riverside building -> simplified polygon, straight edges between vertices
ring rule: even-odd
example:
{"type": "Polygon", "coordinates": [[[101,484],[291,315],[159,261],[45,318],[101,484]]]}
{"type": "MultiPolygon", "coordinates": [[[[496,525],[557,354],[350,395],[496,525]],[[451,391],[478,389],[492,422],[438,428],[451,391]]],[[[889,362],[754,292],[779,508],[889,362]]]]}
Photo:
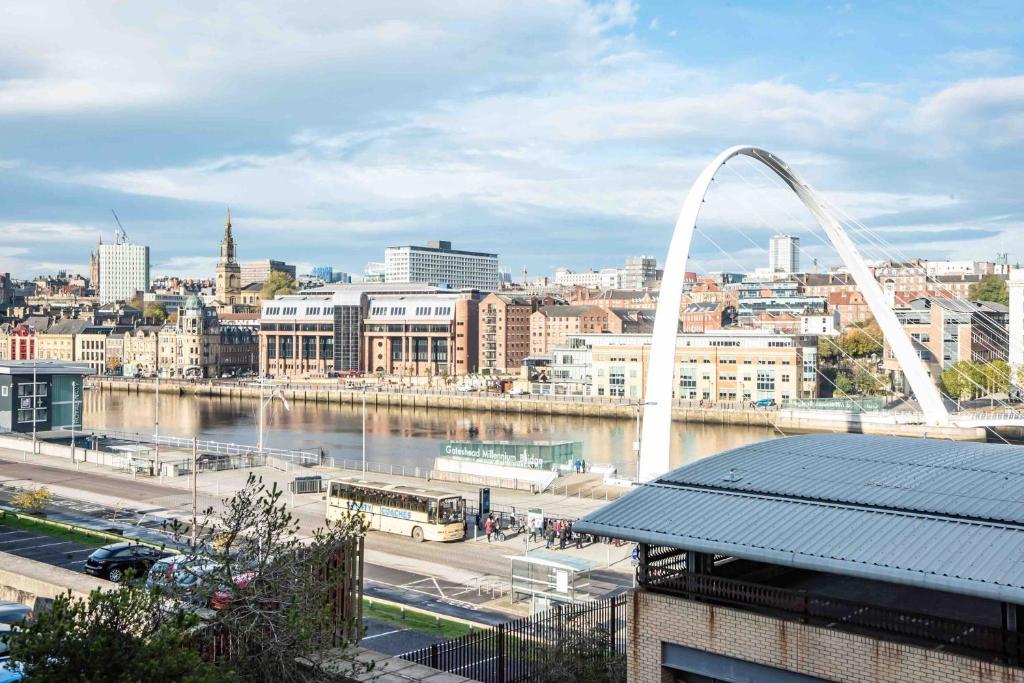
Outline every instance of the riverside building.
{"type": "Polygon", "coordinates": [[[150,284],[150,251],[148,246],[135,244],[125,241],[120,241],[113,244],[98,244],[98,270],[100,277],[98,296],[100,304],[118,301],[130,301],[138,293],[147,291],[150,284]]]}
{"type": "MultiPolygon", "coordinates": [[[[797,398],[815,398],[818,394],[817,337],[738,329],[734,330],[709,330],[703,333],[678,335],[676,340],[674,391],[675,399],[746,403],[763,399],[773,399],[778,403],[797,398]]],[[[566,346],[553,350],[550,368],[551,390],[531,386],[531,392],[540,393],[618,397],[637,400],[645,395],[651,335],[619,334],[568,334],[566,346]]]]}

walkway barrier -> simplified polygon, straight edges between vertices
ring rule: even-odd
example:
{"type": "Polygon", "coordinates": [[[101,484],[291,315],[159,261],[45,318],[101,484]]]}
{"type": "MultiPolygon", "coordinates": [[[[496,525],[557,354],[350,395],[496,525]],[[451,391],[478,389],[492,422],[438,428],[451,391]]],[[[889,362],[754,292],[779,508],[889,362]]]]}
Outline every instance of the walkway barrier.
{"type": "Polygon", "coordinates": [[[321,476],[317,475],[313,476],[303,476],[294,478],[289,484],[289,490],[293,493],[298,494],[321,493],[326,490],[323,485],[323,480],[321,476]]]}
{"type": "Polygon", "coordinates": [[[476,630],[464,636],[403,654],[403,659],[487,683],[516,683],[533,679],[540,673],[557,667],[566,660],[593,659],[606,660],[606,666],[624,665],[627,596],[623,594],[598,600],[568,604],[560,604],[546,611],[499,625],[493,628],[476,630]]]}

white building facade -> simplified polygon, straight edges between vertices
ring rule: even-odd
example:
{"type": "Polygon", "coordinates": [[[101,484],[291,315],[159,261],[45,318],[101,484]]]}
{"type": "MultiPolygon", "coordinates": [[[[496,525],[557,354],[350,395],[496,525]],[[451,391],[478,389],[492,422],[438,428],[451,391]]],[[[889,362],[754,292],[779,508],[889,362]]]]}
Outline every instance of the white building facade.
{"type": "Polygon", "coordinates": [[[420,283],[439,286],[444,285],[457,289],[469,288],[492,292],[497,288],[499,280],[498,254],[453,250],[449,241],[431,240],[425,247],[412,245],[389,247],[385,249],[385,283],[420,283]]]}
{"type": "Polygon", "coordinates": [[[98,245],[98,254],[100,278],[99,299],[101,304],[122,300],[131,300],[137,293],[147,291],[150,284],[150,252],[148,246],[128,243],[98,245]]]}
{"type": "Polygon", "coordinates": [[[1008,325],[1009,329],[1008,358],[1012,371],[1012,376],[1015,384],[1019,386],[1022,382],[1021,371],[1024,367],[1024,269],[1014,269],[1010,271],[1008,280],[1009,306],[1008,325]]]}
{"type": "Polygon", "coordinates": [[[594,289],[621,289],[624,278],[624,270],[615,268],[606,268],[598,271],[592,270],[580,272],[575,272],[567,268],[560,268],[555,271],[555,285],[567,287],[579,286],[594,289]]]}
{"type": "Polygon", "coordinates": [[[772,237],[770,242],[769,259],[769,269],[771,273],[800,273],[800,260],[799,256],[800,238],[788,235],[779,234],[772,237]]]}

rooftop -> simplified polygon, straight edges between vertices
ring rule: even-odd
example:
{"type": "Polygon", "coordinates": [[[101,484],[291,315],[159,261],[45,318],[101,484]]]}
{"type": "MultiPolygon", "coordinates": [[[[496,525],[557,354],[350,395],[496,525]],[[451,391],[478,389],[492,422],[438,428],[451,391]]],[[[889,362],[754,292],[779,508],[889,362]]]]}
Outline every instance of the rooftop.
{"type": "Polygon", "coordinates": [[[0,375],[29,374],[48,375],[67,374],[86,375],[97,374],[88,364],[51,360],[1,360],[0,365],[0,375]]]}
{"type": "Polygon", "coordinates": [[[1024,460],[1019,446],[873,436],[821,434],[766,441],[727,451],[668,473],[584,518],[575,526],[580,531],[638,542],[732,556],[754,561],[1024,604],[1024,460]]]}

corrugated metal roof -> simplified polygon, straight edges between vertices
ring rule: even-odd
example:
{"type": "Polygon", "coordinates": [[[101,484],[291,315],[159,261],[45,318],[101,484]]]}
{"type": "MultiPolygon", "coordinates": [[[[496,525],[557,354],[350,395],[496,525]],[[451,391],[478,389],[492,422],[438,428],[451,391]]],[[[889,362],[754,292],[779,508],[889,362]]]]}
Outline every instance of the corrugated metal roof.
{"type": "Polygon", "coordinates": [[[811,435],[752,444],[680,468],[585,517],[573,527],[584,532],[641,542],[736,556],[752,560],[923,587],[1024,604],[1024,449],[1015,446],[853,435],[811,435]]]}

